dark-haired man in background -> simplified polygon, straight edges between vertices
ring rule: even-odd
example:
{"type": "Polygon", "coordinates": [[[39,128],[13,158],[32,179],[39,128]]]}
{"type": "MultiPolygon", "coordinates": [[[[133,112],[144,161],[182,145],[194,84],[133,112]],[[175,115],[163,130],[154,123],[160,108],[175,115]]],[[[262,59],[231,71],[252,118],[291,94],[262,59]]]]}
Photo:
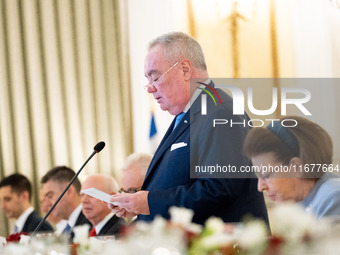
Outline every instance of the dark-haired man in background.
{"type": "MultiPolygon", "coordinates": [[[[67,224],[62,233],[69,234],[72,232],[73,227],[80,225],[87,224],[92,226],[88,219],[87,220],[82,211],[80,191],[81,189],[81,183],[77,177],[75,180],[53,211],[58,217],[62,219],[67,220],[67,224]]],[[[59,166],[52,169],[46,173],[41,180],[42,188],[44,195],[44,199],[48,201],[51,206],[53,205],[63,191],[74,176],[75,172],[71,169],[65,166],[59,166]]]]}
{"type": "MultiPolygon", "coordinates": [[[[42,219],[39,215],[34,209],[31,204],[31,198],[32,190],[30,181],[22,174],[13,174],[3,179],[0,183],[0,195],[1,207],[5,214],[8,218],[12,218],[16,219],[13,233],[25,232],[29,233],[33,232],[42,219]]],[[[41,226],[39,231],[44,232],[53,232],[53,228],[48,222],[44,222],[41,226]]]]}

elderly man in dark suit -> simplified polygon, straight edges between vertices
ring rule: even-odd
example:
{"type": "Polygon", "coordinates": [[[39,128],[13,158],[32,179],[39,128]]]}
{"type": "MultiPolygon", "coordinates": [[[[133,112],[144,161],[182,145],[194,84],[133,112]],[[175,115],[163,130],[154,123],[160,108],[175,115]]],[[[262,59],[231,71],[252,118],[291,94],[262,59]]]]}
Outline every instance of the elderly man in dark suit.
{"type": "MultiPolygon", "coordinates": [[[[29,233],[33,232],[38,225],[42,219],[37,212],[33,208],[30,203],[32,190],[30,182],[24,175],[20,174],[13,174],[3,179],[0,183],[0,195],[1,207],[5,214],[8,218],[12,218],[16,219],[13,233],[17,233],[22,232],[29,233]]],[[[53,228],[48,222],[44,222],[41,226],[39,232],[53,232],[53,228]]]]}
{"type": "Polygon", "coordinates": [[[204,224],[205,220],[211,216],[221,217],[225,222],[240,222],[245,215],[261,218],[268,221],[267,212],[262,194],[257,191],[257,182],[255,178],[243,178],[248,176],[237,176],[232,173],[224,173],[216,175],[210,175],[206,173],[195,173],[196,166],[204,168],[212,166],[219,166],[224,167],[230,165],[238,169],[242,166],[251,164],[242,151],[242,145],[249,127],[240,125],[213,127],[213,119],[231,119],[238,123],[248,122],[249,118],[246,114],[240,115],[233,115],[232,98],[220,89],[214,89],[213,83],[209,80],[203,52],[198,42],[184,33],[175,32],[160,36],[150,43],[148,52],[145,61],[145,74],[149,83],[146,87],[148,93],[151,93],[162,109],[176,116],[169,128],[155,153],[145,178],[141,191],[134,194],[119,195],[111,197],[111,202],[116,202],[119,206],[110,205],[111,209],[118,216],[130,217],[138,214],[138,219],[149,221],[158,215],[169,218],[168,210],[172,206],[191,208],[194,212],[193,222],[204,224]],[[210,97],[201,103],[202,94],[207,92],[219,94],[220,100],[219,104],[215,105],[210,97]],[[208,114],[201,114],[201,106],[205,102],[208,114]]]}
{"type": "MultiPolygon", "coordinates": [[[[90,232],[90,236],[114,235],[119,233],[121,227],[125,225],[125,221],[123,219],[119,218],[112,213],[108,207],[107,204],[97,199],[85,194],[82,194],[81,203],[82,201],[82,209],[84,214],[87,218],[92,223],[93,227],[90,232]]],[[[92,175],[87,178],[82,185],[82,189],[95,188],[108,194],[112,195],[118,193],[118,185],[114,178],[108,175],[92,175]]]]}

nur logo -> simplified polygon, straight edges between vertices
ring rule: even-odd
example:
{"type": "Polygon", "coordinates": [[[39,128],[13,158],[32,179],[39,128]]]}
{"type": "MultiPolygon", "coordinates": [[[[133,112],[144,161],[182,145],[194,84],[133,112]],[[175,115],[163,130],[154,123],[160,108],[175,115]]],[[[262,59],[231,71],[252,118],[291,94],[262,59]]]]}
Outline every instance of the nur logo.
{"type": "MultiPolygon", "coordinates": [[[[206,94],[202,94],[201,97],[201,113],[202,115],[206,115],[207,113],[207,96],[206,94]]],[[[216,96],[218,99],[222,107],[222,102],[220,97],[215,89],[211,86],[202,82],[198,82],[198,83],[203,85],[210,89],[216,96]]],[[[197,88],[205,92],[211,97],[214,102],[215,106],[217,106],[217,103],[214,97],[211,92],[204,88],[199,87],[197,88]]]]}
{"type": "MultiPolygon", "coordinates": [[[[272,106],[268,109],[255,109],[253,101],[253,89],[248,87],[247,94],[247,101],[246,100],[242,90],[236,86],[230,85],[216,84],[216,88],[222,88],[227,89],[231,92],[233,100],[233,115],[243,115],[245,112],[245,101],[248,102],[247,103],[248,109],[252,114],[260,116],[264,116],[269,115],[274,113],[278,106],[279,100],[280,98],[281,115],[287,115],[287,105],[294,105],[305,115],[312,115],[308,110],[303,104],[308,103],[311,98],[311,93],[307,89],[301,88],[280,88],[281,90],[279,94],[278,88],[272,88],[272,106]],[[293,94],[294,98],[290,98],[293,94]]],[[[201,108],[201,114],[206,116],[207,112],[207,95],[202,93],[201,108]]],[[[220,97],[214,88],[202,82],[197,82],[209,88],[216,95],[220,102],[222,107],[222,103],[220,97]]],[[[208,94],[213,100],[216,107],[217,104],[215,99],[211,92],[203,88],[197,87],[208,94]]]]}

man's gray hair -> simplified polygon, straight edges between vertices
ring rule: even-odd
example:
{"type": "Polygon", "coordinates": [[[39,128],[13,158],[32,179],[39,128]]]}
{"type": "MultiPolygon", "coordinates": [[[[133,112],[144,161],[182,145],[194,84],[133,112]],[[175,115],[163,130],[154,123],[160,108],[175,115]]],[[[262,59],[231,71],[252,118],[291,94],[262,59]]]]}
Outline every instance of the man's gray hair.
{"type": "Polygon", "coordinates": [[[188,35],[184,33],[180,32],[173,32],[164,34],[151,41],[149,45],[148,50],[158,45],[164,45],[164,56],[173,62],[179,61],[185,58],[189,59],[193,66],[199,69],[206,71],[207,69],[204,54],[202,49],[199,43],[195,39],[188,35]]]}
{"type": "Polygon", "coordinates": [[[128,169],[133,166],[137,165],[140,169],[142,174],[145,175],[149,166],[153,156],[151,154],[147,153],[134,153],[128,156],[122,169],[123,171],[128,169]]]}

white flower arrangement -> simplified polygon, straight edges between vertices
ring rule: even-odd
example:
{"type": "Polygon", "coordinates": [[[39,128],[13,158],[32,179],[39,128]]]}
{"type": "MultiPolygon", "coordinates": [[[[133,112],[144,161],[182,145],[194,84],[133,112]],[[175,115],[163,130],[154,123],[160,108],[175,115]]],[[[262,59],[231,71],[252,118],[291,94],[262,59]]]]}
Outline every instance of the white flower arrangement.
{"type": "Polygon", "coordinates": [[[19,244],[24,245],[28,245],[30,243],[31,237],[27,235],[20,235],[20,239],[19,244]]]}
{"type": "Polygon", "coordinates": [[[73,242],[78,244],[81,246],[87,246],[89,243],[89,233],[90,227],[88,224],[84,224],[84,225],[77,226],[73,228],[74,236],[73,242]]]}
{"type": "MultiPolygon", "coordinates": [[[[318,255],[339,254],[340,246],[338,240],[340,236],[340,226],[333,225],[330,220],[317,219],[312,215],[307,213],[296,204],[283,204],[271,209],[271,230],[266,223],[260,220],[252,219],[242,223],[230,224],[223,222],[220,218],[210,217],[203,226],[192,223],[193,211],[183,208],[172,207],[170,210],[171,220],[169,221],[157,216],[152,223],[140,222],[133,223],[126,231],[122,238],[115,240],[107,240],[96,237],[88,237],[89,226],[74,227],[74,241],[77,245],[77,255],[95,255],[108,254],[115,250],[115,254],[124,255],[150,254],[155,255],[167,254],[172,255],[226,255],[232,255],[236,254],[245,255],[267,255],[271,254],[288,255],[309,254],[318,255]]],[[[19,244],[6,245],[0,253],[8,255],[26,254],[28,252],[38,250],[34,246],[35,237],[30,240],[28,236],[23,236],[19,244]]],[[[47,241],[40,243],[47,245],[47,241]]]]}
{"type": "Polygon", "coordinates": [[[263,252],[266,246],[266,244],[268,237],[268,232],[266,224],[262,221],[258,220],[254,220],[248,222],[242,226],[239,226],[241,227],[235,229],[235,238],[240,246],[241,247],[246,250],[259,250],[259,253],[263,252]]]}
{"type": "Polygon", "coordinates": [[[192,223],[192,220],[194,213],[192,210],[186,208],[180,207],[176,207],[172,206],[174,207],[170,207],[169,211],[170,215],[170,220],[172,224],[180,226],[185,229],[185,230],[194,234],[200,234],[202,230],[202,226],[198,224],[192,223]]]}

